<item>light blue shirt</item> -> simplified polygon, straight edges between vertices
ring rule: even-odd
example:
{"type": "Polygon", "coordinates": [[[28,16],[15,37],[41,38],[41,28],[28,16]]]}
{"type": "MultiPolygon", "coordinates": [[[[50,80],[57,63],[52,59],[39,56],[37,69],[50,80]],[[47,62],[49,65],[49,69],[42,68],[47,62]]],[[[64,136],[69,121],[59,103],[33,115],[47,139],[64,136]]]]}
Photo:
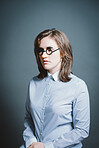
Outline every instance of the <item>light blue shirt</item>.
{"type": "Polygon", "coordinates": [[[25,119],[24,126],[25,124],[25,129],[23,133],[23,136],[25,143],[26,148],[31,144],[34,142],[40,142],[44,143],[45,148],[79,148],[83,147],[81,141],[89,135],[90,115],[89,96],[87,87],[84,81],[72,74],[70,74],[71,79],[69,82],[65,82],[59,81],[58,76],[58,72],[57,72],[51,76],[50,74],[42,80],[41,80],[36,77],[35,77],[29,82],[28,97],[26,103],[26,110],[25,119]]]}

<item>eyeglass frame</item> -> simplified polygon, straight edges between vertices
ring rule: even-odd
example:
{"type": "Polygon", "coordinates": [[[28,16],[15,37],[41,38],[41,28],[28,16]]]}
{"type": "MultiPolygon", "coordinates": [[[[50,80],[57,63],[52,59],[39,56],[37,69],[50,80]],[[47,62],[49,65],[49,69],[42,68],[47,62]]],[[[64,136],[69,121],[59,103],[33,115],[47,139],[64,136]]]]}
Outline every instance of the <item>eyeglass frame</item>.
{"type": "Polygon", "coordinates": [[[58,50],[60,49],[58,48],[54,50],[51,49],[54,47],[46,47],[46,50],[43,49],[45,48],[39,47],[38,46],[37,51],[38,55],[41,56],[42,56],[45,51],[47,55],[51,55],[52,53],[58,50]],[[49,54],[47,52],[48,49],[50,49],[51,53],[49,54]],[[40,55],[39,52],[40,54],[39,49],[42,49],[41,53],[42,52],[40,55]]]}

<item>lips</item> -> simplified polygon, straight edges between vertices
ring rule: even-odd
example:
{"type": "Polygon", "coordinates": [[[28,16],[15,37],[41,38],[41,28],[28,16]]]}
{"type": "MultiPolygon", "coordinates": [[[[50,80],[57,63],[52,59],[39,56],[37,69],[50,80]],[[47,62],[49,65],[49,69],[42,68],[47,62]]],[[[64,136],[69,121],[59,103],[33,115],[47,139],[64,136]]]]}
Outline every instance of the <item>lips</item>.
{"type": "Polygon", "coordinates": [[[45,64],[49,62],[48,60],[43,60],[44,65],[45,64]]]}

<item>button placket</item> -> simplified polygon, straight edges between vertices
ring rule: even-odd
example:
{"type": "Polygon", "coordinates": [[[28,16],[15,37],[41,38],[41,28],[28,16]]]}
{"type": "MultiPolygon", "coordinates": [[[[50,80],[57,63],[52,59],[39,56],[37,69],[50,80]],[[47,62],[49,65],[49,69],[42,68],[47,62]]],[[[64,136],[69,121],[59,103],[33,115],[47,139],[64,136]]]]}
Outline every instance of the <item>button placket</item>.
{"type": "Polygon", "coordinates": [[[43,134],[44,122],[44,117],[46,104],[48,99],[49,99],[49,94],[50,84],[49,80],[50,82],[50,78],[49,77],[46,81],[46,87],[44,97],[42,110],[41,120],[40,118],[41,125],[40,138],[42,139],[43,134]]]}

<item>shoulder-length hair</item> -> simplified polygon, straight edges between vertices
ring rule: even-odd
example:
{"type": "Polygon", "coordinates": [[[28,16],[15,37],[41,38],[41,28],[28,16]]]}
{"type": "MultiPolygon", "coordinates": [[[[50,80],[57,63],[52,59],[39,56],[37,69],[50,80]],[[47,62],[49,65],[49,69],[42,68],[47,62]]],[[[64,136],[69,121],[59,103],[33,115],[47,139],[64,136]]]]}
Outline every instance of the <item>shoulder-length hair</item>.
{"type": "Polygon", "coordinates": [[[73,57],[72,50],[70,43],[66,35],[62,32],[58,30],[54,29],[47,29],[49,30],[45,30],[39,34],[38,35],[35,40],[34,43],[34,50],[38,66],[38,67],[40,74],[39,72],[38,78],[42,79],[47,76],[47,70],[44,69],[40,61],[39,54],[38,56],[37,50],[40,45],[41,40],[45,37],[49,37],[48,36],[54,39],[59,47],[60,51],[60,54],[62,58],[61,66],[59,74],[59,80],[65,82],[66,82],[70,81],[71,77],[70,79],[69,75],[71,71],[73,61],[73,57]]]}

